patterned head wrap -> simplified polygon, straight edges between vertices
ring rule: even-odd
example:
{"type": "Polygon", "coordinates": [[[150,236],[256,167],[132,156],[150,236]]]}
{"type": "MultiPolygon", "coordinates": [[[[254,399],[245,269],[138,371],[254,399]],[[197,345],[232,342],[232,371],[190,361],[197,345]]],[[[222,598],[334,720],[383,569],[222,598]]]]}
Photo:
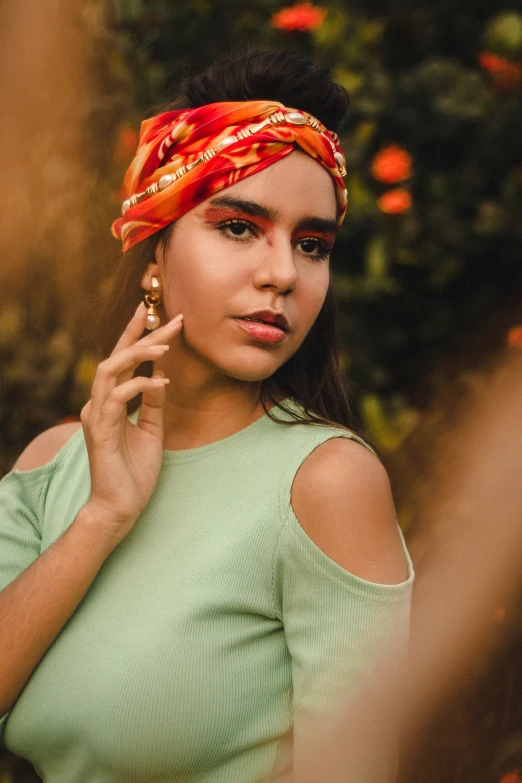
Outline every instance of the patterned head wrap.
{"type": "Polygon", "coordinates": [[[113,222],[112,235],[122,240],[124,251],[166,226],[212,195],[269,166],[292,152],[296,144],[316,160],[330,175],[334,182],[338,206],[338,227],[342,222],[346,211],[347,195],[342,177],[346,174],[344,158],[337,134],[326,129],[320,121],[308,113],[286,107],[278,102],[257,100],[241,102],[218,102],[195,108],[162,113],[142,123],[137,152],[125,175],[124,188],[126,199],[122,205],[122,217],[113,222]]]}

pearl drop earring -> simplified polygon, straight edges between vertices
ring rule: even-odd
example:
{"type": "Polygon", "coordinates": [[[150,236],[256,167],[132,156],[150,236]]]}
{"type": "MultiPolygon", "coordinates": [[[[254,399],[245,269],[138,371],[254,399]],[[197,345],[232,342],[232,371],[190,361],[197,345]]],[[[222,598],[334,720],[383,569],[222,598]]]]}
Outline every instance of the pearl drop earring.
{"type": "Polygon", "coordinates": [[[147,312],[147,319],[145,328],[148,330],[154,330],[158,328],[160,324],[160,318],[156,309],[155,305],[159,304],[161,300],[160,287],[157,278],[152,276],[151,290],[144,295],[144,301],[148,307],[147,312]]]}

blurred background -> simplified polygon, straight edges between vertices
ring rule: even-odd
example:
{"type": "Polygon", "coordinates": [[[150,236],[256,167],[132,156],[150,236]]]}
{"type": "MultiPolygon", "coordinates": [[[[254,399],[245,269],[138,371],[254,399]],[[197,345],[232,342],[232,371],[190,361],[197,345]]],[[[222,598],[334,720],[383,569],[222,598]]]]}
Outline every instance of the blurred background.
{"type": "MultiPolygon", "coordinates": [[[[34,436],[60,422],[80,419],[99,360],[90,328],[107,293],[121,248],[108,229],[121,210],[123,175],[135,152],[140,122],[151,110],[176,96],[181,75],[239,46],[292,48],[325,67],[351,94],[351,112],[339,134],[347,160],[348,212],[333,255],[334,281],[341,307],[342,360],[350,401],[361,430],[378,444],[387,457],[400,522],[421,578],[428,529],[452,537],[450,520],[441,526],[441,496],[453,497],[440,471],[452,453],[457,464],[463,429],[467,425],[479,445],[482,419],[469,417],[470,408],[492,416],[503,407],[490,389],[518,389],[509,406],[521,398],[522,305],[522,0],[328,0],[290,5],[278,0],[17,0],[16,4],[0,2],[0,102],[2,110],[0,245],[0,478],[34,436]],[[518,368],[503,376],[503,366],[518,368]]],[[[429,712],[430,719],[401,773],[404,783],[515,783],[522,780],[522,611],[515,559],[510,565],[511,587],[480,619],[464,655],[429,712]]],[[[39,781],[30,766],[5,753],[0,758],[0,783],[39,781]]],[[[459,574],[473,585],[482,569],[461,566],[459,574]]],[[[513,451],[509,469],[520,473],[520,452],[513,451]]],[[[517,445],[522,422],[520,416],[510,423],[517,445]]],[[[512,516],[522,522],[520,505],[512,516]]]]}

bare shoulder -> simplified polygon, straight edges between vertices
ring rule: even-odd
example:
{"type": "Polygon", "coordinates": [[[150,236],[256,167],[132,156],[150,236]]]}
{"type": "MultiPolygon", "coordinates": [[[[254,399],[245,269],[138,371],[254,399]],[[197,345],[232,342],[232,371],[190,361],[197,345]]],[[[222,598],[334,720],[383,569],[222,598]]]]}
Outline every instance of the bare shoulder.
{"type": "Polygon", "coordinates": [[[298,469],[292,486],[291,505],[299,523],[315,544],[333,560],[353,574],[369,581],[386,584],[395,584],[406,580],[408,576],[407,564],[397,524],[392,492],[387,471],[379,459],[363,445],[354,440],[338,437],[327,441],[315,448],[298,469]]]}
{"type": "Polygon", "coordinates": [[[40,467],[51,461],[56,454],[82,425],[80,421],[78,422],[68,422],[51,427],[38,435],[30,442],[18,458],[12,468],[22,471],[31,470],[35,468],[40,467]]]}

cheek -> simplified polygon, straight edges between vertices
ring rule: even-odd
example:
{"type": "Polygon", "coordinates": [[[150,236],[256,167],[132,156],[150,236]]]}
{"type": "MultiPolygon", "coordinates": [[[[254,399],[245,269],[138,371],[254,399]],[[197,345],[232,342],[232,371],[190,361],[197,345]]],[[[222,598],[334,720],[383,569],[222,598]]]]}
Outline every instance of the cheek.
{"type": "Polygon", "coordinates": [[[168,267],[171,271],[169,275],[169,284],[170,300],[192,312],[198,311],[203,315],[210,310],[214,309],[222,303],[225,295],[230,296],[232,289],[231,284],[236,278],[232,266],[222,254],[218,252],[210,237],[202,236],[198,237],[198,243],[193,243],[185,238],[183,242],[176,242],[172,244],[169,254],[168,267]]]}
{"type": "Polygon", "coordinates": [[[313,314],[313,318],[317,317],[324,303],[328,291],[329,281],[329,272],[326,267],[324,270],[319,270],[320,274],[310,280],[309,284],[304,292],[305,296],[303,297],[307,302],[302,306],[306,308],[308,313],[313,314]]]}

